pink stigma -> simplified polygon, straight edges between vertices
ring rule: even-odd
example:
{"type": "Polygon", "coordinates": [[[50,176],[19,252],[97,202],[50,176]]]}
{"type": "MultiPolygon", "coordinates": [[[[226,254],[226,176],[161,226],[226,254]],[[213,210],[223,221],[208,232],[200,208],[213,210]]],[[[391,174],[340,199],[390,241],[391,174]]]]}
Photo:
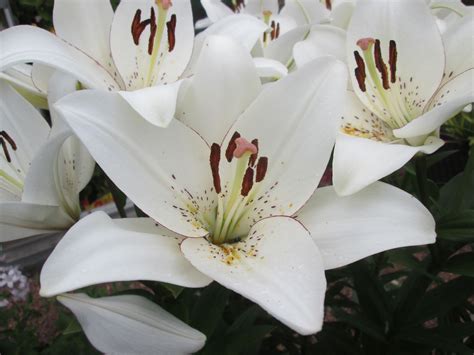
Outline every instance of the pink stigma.
{"type": "Polygon", "coordinates": [[[356,43],[363,51],[367,50],[370,45],[375,43],[375,40],[372,38],[361,38],[363,39],[359,39],[356,43]]]}
{"type": "Polygon", "coordinates": [[[168,10],[172,5],[172,1],[170,0],[158,0],[158,3],[161,3],[161,5],[164,10],[168,10]]]}
{"type": "Polygon", "coordinates": [[[234,158],[239,158],[241,157],[247,152],[254,154],[258,152],[258,148],[253,144],[248,141],[244,138],[240,137],[235,140],[236,147],[233,153],[234,158]]]}

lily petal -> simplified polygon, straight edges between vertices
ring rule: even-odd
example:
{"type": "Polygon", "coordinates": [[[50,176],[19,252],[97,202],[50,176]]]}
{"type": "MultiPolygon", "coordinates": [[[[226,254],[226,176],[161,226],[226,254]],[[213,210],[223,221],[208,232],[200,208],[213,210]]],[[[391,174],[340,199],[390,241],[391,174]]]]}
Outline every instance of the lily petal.
{"type": "Polygon", "coordinates": [[[241,45],[230,38],[219,36],[209,36],[205,42],[199,60],[196,65],[195,75],[179,100],[177,118],[200,134],[209,145],[215,142],[221,142],[222,138],[240,115],[258,95],[262,86],[250,55],[241,45]]]}
{"type": "Polygon", "coordinates": [[[133,91],[119,91],[119,95],[140,115],[150,123],[159,127],[167,127],[172,119],[174,118],[178,96],[182,81],[178,81],[167,85],[158,85],[133,91]]]}
{"type": "MultiPolygon", "coordinates": [[[[257,220],[268,216],[281,214],[290,215],[297,211],[314,192],[325,170],[333,148],[340,116],[344,107],[347,70],[344,64],[328,56],[316,60],[265,88],[254,102],[240,117],[234,126],[230,129],[222,146],[226,148],[235,131],[248,140],[258,139],[259,149],[258,156],[268,158],[268,168],[265,178],[256,185],[253,207],[248,209],[249,213],[244,216],[237,227],[247,231],[257,220]]],[[[234,173],[231,164],[222,164],[222,184],[231,186],[234,173]]]]}
{"type": "MultiPolygon", "coordinates": [[[[354,51],[362,52],[357,43],[360,39],[371,38],[380,40],[382,56],[387,64],[389,57],[389,44],[391,40],[395,41],[397,53],[396,75],[398,82],[390,85],[398,85],[392,90],[398,90],[399,83],[408,83],[409,88],[417,91],[416,99],[420,102],[427,102],[437,89],[441,81],[445,63],[444,56],[444,47],[434,18],[429,8],[423,0],[367,0],[357,2],[347,33],[347,60],[351,73],[355,66],[354,51]]],[[[373,107],[368,95],[360,90],[355,74],[351,76],[353,87],[360,100],[368,107],[373,107]]]]}
{"type": "Polygon", "coordinates": [[[381,142],[340,133],[337,138],[334,152],[333,165],[333,180],[335,189],[338,194],[342,196],[349,195],[357,192],[374,182],[394,172],[410,160],[416,153],[421,152],[427,154],[431,154],[442,146],[444,142],[438,138],[432,136],[427,138],[423,145],[415,147],[403,144],[381,142]]]}
{"type": "Polygon", "coordinates": [[[26,237],[49,232],[65,230],[75,222],[61,207],[27,203],[23,202],[2,202],[0,205],[0,228],[1,232],[0,241],[3,242],[24,238],[26,237]]]}
{"type": "Polygon", "coordinates": [[[157,305],[143,297],[132,295],[111,296],[93,299],[84,294],[64,294],[57,297],[60,302],[71,310],[77,318],[90,342],[100,351],[109,354],[180,354],[196,352],[203,347],[206,339],[205,335],[192,328],[157,305]]]}
{"type": "Polygon", "coordinates": [[[247,49],[249,53],[255,45],[260,37],[267,28],[265,23],[254,17],[249,15],[238,14],[226,17],[213,24],[204,31],[196,35],[194,42],[194,47],[192,55],[187,68],[183,75],[183,76],[188,77],[194,74],[196,65],[198,60],[206,38],[212,35],[230,37],[247,49]]]}
{"type": "Polygon", "coordinates": [[[118,281],[147,280],[167,282],[187,287],[203,287],[212,281],[196,270],[182,255],[179,248],[179,244],[183,238],[165,229],[149,218],[130,218],[113,220],[103,212],[99,211],[89,215],[82,219],[71,228],[59,243],[44,265],[40,275],[41,287],[41,295],[47,297],[95,284],[118,281]]]}
{"type": "Polygon", "coordinates": [[[119,94],[88,90],[78,92],[68,96],[59,101],[56,108],[64,117],[101,167],[125,194],[147,214],[168,228],[180,234],[188,236],[205,236],[207,232],[196,218],[196,209],[213,208],[211,200],[200,199],[201,194],[212,191],[212,182],[209,164],[210,149],[201,137],[177,120],[173,120],[167,129],[157,127],[142,119],[119,94]]]}
{"type": "Polygon", "coordinates": [[[259,221],[253,226],[248,238],[234,244],[213,245],[203,238],[187,239],[181,244],[181,248],[187,259],[198,269],[224,286],[237,292],[257,303],[275,317],[299,333],[305,335],[315,333],[321,329],[323,320],[323,306],[326,284],[321,256],[309,233],[301,224],[289,217],[273,217],[259,221]]]}
{"type": "Polygon", "coordinates": [[[293,47],[296,43],[303,40],[308,34],[310,30],[310,25],[303,25],[295,28],[285,33],[273,41],[272,41],[263,49],[265,57],[276,60],[287,66],[291,64],[292,57],[293,47]]]}
{"type": "Polygon", "coordinates": [[[320,251],[323,258],[325,268],[330,269],[340,267],[374,254],[387,250],[401,247],[434,243],[436,235],[435,228],[435,221],[429,212],[417,199],[400,189],[381,182],[376,182],[363,190],[351,196],[339,197],[332,186],[318,189],[305,206],[298,213],[297,219],[307,227],[320,251]]]}
{"type": "Polygon", "coordinates": [[[407,138],[425,135],[434,132],[443,124],[463,109],[467,105],[474,102],[474,68],[459,75],[445,84],[435,95],[430,104],[430,110],[401,128],[393,131],[395,136],[401,138],[407,138]]]}
{"type": "Polygon", "coordinates": [[[118,85],[105,68],[83,53],[60,39],[48,31],[32,26],[15,26],[0,32],[0,41],[2,44],[2,49],[0,52],[0,71],[17,64],[29,62],[40,63],[50,66],[68,73],[77,78],[85,87],[113,90],[118,90],[118,85]]]}
{"type": "Polygon", "coordinates": [[[222,2],[219,0],[201,0],[201,4],[205,10],[208,17],[211,21],[213,23],[225,17],[233,14],[233,11],[227,6],[222,2]]]}
{"type": "Polygon", "coordinates": [[[295,44],[293,50],[293,56],[298,67],[300,67],[310,61],[319,57],[327,55],[332,55],[337,59],[345,62],[346,58],[345,48],[346,44],[346,32],[337,27],[325,25],[316,25],[311,28],[309,36],[304,40],[295,44]]]}
{"type": "Polygon", "coordinates": [[[116,76],[116,69],[111,57],[110,42],[110,34],[114,13],[111,5],[110,0],[88,0],[84,1],[70,0],[57,0],[54,2],[53,15],[53,20],[55,32],[59,37],[80,50],[101,64],[112,76],[116,76]]]}
{"type": "Polygon", "coordinates": [[[280,17],[289,17],[293,19],[297,25],[315,24],[323,21],[327,19],[329,14],[328,10],[318,1],[306,0],[288,0],[283,7],[280,12],[280,17]]]}
{"type": "Polygon", "coordinates": [[[460,74],[470,69],[474,69],[474,62],[472,54],[472,50],[474,47],[474,37],[472,34],[472,30],[474,26],[474,13],[463,17],[454,24],[449,27],[443,35],[443,42],[445,49],[446,63],[442,85],[451,80],[460,74]]]}
{"type": "Polygon", "coordinates": [[[258,73],[259,77],[264,78],[279,79],[287,75],[288,71],[287,67],[280,62],[272,59],[262,57],[253,58],[253,61],[258,73]]]}
{"type": "Polygon", "coordinates": [[[192,53],[194,34],[194,30],[191,5],[190,1],[174,1],[166,12],[153,0],[122,0],[116,9],[112,25],[110,41],[113,59],[124,82],[126,90],[134,90],[159,84],[167,84],[175,82],[183,72],[187,65],[192,53]],[[135,33],[132,25],[137,18],[142,23],[149,20],[154,22],[145,26],[142,31],[135,33]],[[175,27],[166,23],[173,23],[172,16],[175,20],[175,27]],[[157,24],[156,31],[151,30],[157,24]]]}

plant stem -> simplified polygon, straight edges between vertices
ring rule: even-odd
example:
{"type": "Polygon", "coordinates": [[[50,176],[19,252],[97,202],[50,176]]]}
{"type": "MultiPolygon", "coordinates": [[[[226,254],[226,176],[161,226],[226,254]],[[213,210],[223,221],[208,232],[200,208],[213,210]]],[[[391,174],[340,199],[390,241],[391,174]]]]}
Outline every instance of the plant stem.
{"type": "Polygon", "coordinates": [[[424,206],[429,209],[429,198],[427,188],[427,167],[426,158],[424,154],[416,159],[415,163],[416,171],[416,177],[418,186],[419,194],[420,199],[424,206]]]}

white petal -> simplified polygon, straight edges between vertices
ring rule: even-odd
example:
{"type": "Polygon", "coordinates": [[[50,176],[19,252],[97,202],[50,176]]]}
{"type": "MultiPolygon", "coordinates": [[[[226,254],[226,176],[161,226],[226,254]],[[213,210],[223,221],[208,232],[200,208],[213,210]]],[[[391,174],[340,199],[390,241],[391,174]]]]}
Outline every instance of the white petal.
{"type": "Polygon", "coordinates": [[[203,30],[210,26],[213,22],[207,17],[199,19],[195,23],[195,30],[203,30]]]}
{"type": "MultiPolygon", "coordinates": [[[[260,95],[242,115],[230,130],[223,144],[224,149],[227,148],[229,140],[236,131],[248,140],[258,139],[259,156],[268,157],[268,168],[265,178],[255,186],[255,190],[252,194],[253,205],[248,208],[248,212],[238,225],[245,232],[258,220],[267,216],[283,214],[288,215],[292,214],[302,206],[315,190],[325,170],[334,145],[338,125],[345,99],[346,75],[347,70],[343,64],[329,57],[318,59],[274,83],[267,86],[260,95]]],[[[221,178],[223,185],[232,186],[233,168],[223,158],[221,178]]]]}
{"type": "Polygon", "coordinates": [[[193,75],[195,70],[196,65],[206,38],[212,35],[230,37],[243,46],[250,52],[259,38],[267,28],[266,24],[258,19],[248,15],[240,15],[242,14],[228,16],[213,24],[204,31],[195,36],[194,43],[194,47],[192,55],[187,68],[183,75],[187,77],[193,75]]]}
{"type": "Polygon", "coordinates": [[[474,68],[459,75],[446,83],[436,94],[430,104],[430,110],[409,123],[400,129],[392,131],[396,137],[407,138],[429,134],[435,131],[444,123],[462,110],[468,104],[474,102],[474,68]]]}
{"type": "Polygon", "coordinates": [[[65,230],[75,222],[59,206],[51,206],[21,202],[2,202],[0,205],[0,226],[1,234],[0,241],[3,242],[22,238],[34,235],[47,233],[48,232],[65,230]]]}
{"type": "Polygon", "coordinates": [[[176,117],[196,131],[210,144],[221,141],[226,133],[239,116],[257,96],[261,88],[260,80],[249,53],[238,43],[230,38],[221,36],[209,36],[205,41],[201,54],[196,66],[195,75],[191,78],[191,82],[180,97],[178,111],[176,117]]]}
{"type": "Polygon", "coordinates": [[[376,253],[395,248],[434,243],[436,236],[434,219],[429,212],[417,199],[400,189],[384,183],[376,182],[360,192],[350,196],[339,197],[332,186],[318,189],[302,210],[298,214],[297,219],[307,227],[311,234],[322,255],[325,268],[330,269],[346,265],[376,253]]]}
{"type": "Polygon", "coordinates": [[[279,0],[245,0],[245,7],[241,10],[244,12],[252,15],[258,17],[262,17],[264,11],[269,11],[273,14],[277,14],[279,9],[279,0]]]}
{"type": "Polygon", "coordinates": [[[113,220],[103,212],[99,211],[89,215],[82,219],[71,228],[59,243],[44,265],[41,274],[41,295],[46,297],[55,295],[91,285],[108,282],[140,280],[162,281],[188,287],[203,287],[211,281],[195,269],[182,255],[179,248],[179,244],[183,238],[157,225],[151,218],[130,218],[113,220]]]}
{"type": "Polygon", "coordinates": [[[196,268],[226,287],[231,289],[257,303],[275,317],[299,333],[305,335],[315,333],[321,329],[323,320],[323,306],[326,284],[321,257],[307,230],[296,221],[289,217],[275,217],[262,220],[253,226],[248,238],[243,241],[233,244],[213,245],[203,238],[186,239],[181,245],[184,254],[196,268]]]}
{"type": "Polygon", "coordinates": [[[109,354],[180,354],[196,352],[203,347],[206,339],[205,335],[192,328],[157,305],[143,297],[132,295],[111,296],[93,299],[84,294],[64,294],[57,297],[60,302],[71,310],[77,318],[90,342],[100,351],[109,354]]]}
{"type": "MultiPolygon", "coordinates": [[[[442,77],[444,66],[444,50],[440,34],[433,16],[430,10],[423,0],[366,0],[358,1],[347,32],[347,60],[351,74],[356,66],[354,56],[354,51],[363,52],[356,44],[358,40],[365,38],[380,39],[382,55],[387,66],[389,57],[389,44],[391,40],[395,41],[398,52],[396,70],[397,82],[393,84],[396,88],[404,82],[409,84],[410,88],[417,91],[416,100],[427,102],[439,86],[442,77]]],[[[371,107],[368,96],[360,90],[355,75],[351,75],[354,90],[361,100],[366,106],[371,107]]]]}
{"type": "Polygon", "coordinates": [[[416,147],[403,144],[381,142],[340,133],[337,138],[334,152],[333,165],[333,180],[335,189],[339,195],[343,196],[352,194],[360,190],[374,182],[394,172],[410,160],[416,153],[421,152],[427,154],[431,154],[442,146],[445,142],[435,137],[428,137],[423,145],[416,147]]]}
{"type": "Polygon", "coordinates": [[[258,58],[253,58],[254,64],[257,70],[258,74],[262,78],[267,78],[278,79],[283,77],[287,75],[288,71],[287,67],[280,62],[272,59],[261,57],[256,57],[258,58]]]}
{"type": "Polygon", "coordinates": [[[2,49],[0,52],[0,71],[16,64],[29,62],[40,63],[62,70],[76,77],[85,87],[118,90],[118,85],[106,70],[95,61],[80,51],[74,48],[47,31],[33,26],[16,26],[5,30],[0,33],[0,41],[2,44],[2,49]]]}
{"type": "Polygon", "coordinates": [[[36,88],[42,92],[46,93],[48,91],[48,87],[49,81],[51,77],[55,71],[55,69],[46,65],[38,63],[33,63],[31,73],[31,78],[36,88]]]}
{"type": "Polygon", "coordinates": [[[167,127],[175,114],[177,100],[182,81],[178,81],[174,83],[166,85],[158,85],[133,91],[120,91],[119,93],[136,112],[149,122],[159,127],[167,127]]]}
{"type": "Polygon", "coordinates": [[[159,128],[142,119],[119,94],[88,90],[70,95],[62,99],[56,106],[102,168],[124,193],[147,214],[171,230],[187,236],[203,236],[207,233],[195,216],[195,209],[211,208],[212,200],[200,199],[203,193],[211,191],[212,183],[209,161],[210,150],[201,137],[178,121],[174,119],[166,129],[159,128]]]}
{"type": "Polygon", "coordinates": [[[287,66],[290,64],[292,58],[293,52],[293,47],[297,42],[301,41],[306,37],[310,30],[310,25],[302,25],[291,30],[282,35],[275,40],[270,42],[264,49],[264,56],[268,58],[276,60],[282,63],[287,66]]]}
{"type": "Polygon", "coordinates": [[[343,29],[347,29],[354,10],[355,5],[353,0],[348,0],[350,1],[346,1],[340,2],[334,6],[331,12],[331,25],[339,27],[343,29]]]}
{"type": "Polygon", "coordinates": [[[151,18],[152,8],[155,15],[155,21],[159,22],[160,10],[155,1],[149,0],[122,0],[116,10],[112,25],[110,41],[113,59],[125,84],[126,90],[134,90],[150,86],[175,82],[183,72],[187,65],[192,53],[194,34],[194,28],[190,1],[174,1],[167,12],[165,21],[169,22],[172,16],[176,16],[175,39],[175,46],[170,52],[168,27],[165,22],[161,29],[157,28],[155,36],[151,36],[151,25],[147,25],[138,38],[138,45],[135,44],[131,28],[134,19],[138,11],[141,11],[140,22],[151,18]],[[154,45],[149,46],[151,40],[154,45]]]}
{"type": "Polygon", "coordinates": [[[458,75],[470,69],[474,68],[473,50],[474,46],[474,38],[473,34],[474,22],[474,14],[466,15],[447,29],[443,36],[443,43],[445,48],[446,62],[443,80],[443,84],[451,80],[458,75]]]}
{"type": "Polygon", "coordinates": [[[201,4],[205,10],[208,17],[212,22],[213,23],[225,17],[233,14],[233,11],[227,6],[222,2],[219,0],[201,0],[201,4]]]}
{"type": "Polygon", "coordinates": [[[101,64],[112,76],[116,73],[116,69],[111,57],[110,44],[110,32],[114,13],[111,5],[110,0],[57,0],[54,2],[53,17],[54,28],[57,36],[79,49],[101,64]]]}
{"type": "Polygon", "coordinates": [[[285,4],[280,13],[281,17],[289,17],[294,19],[297,25],[302,25],[319,23],[327,18],[329,13],[323,5],[319,1],[305,0],[287,0],[285,4]]]}
{"type": "Polygon", "coordinates": [[[293,56],[298,67],[300,67],[308,62],[321,56],[330,55],[344,62],[346,59],[345,49],[346,43],[346,33],[339,28],[325,25],[317,25],[312,27],[309,36],[304,40],[295,44],[293,51],[293,56]]]}

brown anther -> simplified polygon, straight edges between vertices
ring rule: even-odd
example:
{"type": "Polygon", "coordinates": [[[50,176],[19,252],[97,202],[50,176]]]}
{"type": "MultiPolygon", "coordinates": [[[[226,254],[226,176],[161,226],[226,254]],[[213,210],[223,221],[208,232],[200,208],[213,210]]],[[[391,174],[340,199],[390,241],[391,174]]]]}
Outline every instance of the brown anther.
{"type": "Polygon", "coordinates": [[[276,30],[276,26],[275,21],[272,21],[271,24],[272,31],[270,32],[271,40],[274,40],[275,38],[276,30]]]}
{"type": "Polygon", "coordinates": [[[150,35],[148,45],[148,54],[151,55],[152,55],[153,51],[155,35],[156,35],[157,27],[155,12],[153,7],[151,7],[150,14],[150,35]]]}
{"type": "Polygon", "coordinates": [[[231,162],[233,158],[233,154],[236,148],[236,145],[235,140],[239,138],[240,138],[240,134],[237,132],[236,131],[230,140],[227,148],[225,154],[226,158],[229,163],[231,162]]]}
{"type": "Polygon", "coordinates": [[[255,139],[250,142],[257,147],[257,153],[251,155],[249,159],[248,165],[250,166],[254,166],[258,156],[258,139],[255,139]]]}
{"type": "Polygon", "coordinates": [[[394,40],[390,40],[389,45],[389,61],[391,77],[391,82],[394,83],[396,82],[396,78],[397,60],[397,50],[396,43],[394,40]]]}
{"type": "Polygon", "coordinates": [[[242,183],[241,194],[244,197],[248,195],[253,186],[254,171],[252,167],[248,167],[244,175],[242,183]]]}
{"type": "Polygon", "coordinates": [[[221,190],[221,185],[219,171],[220,156],[221,150],[220,146],[216,143],[213,143],[211,147],[210,159],[210,163],[213,180],[213,183],[216,193],[220,194],[221,190]]]}
{"type": "Polygon", "coordinates": [[[150,24],[150,19],[145,20],[141,22],[141,11],[139,8],[136,12],[132,21],[131,28],[131,32],[133,39],[135,45],[139,45],[139,40],[142,33],[145,30],[146,26],[150,24]]]}
{"type": "Polygon", "coordinates": [[[166,23],[167,28],[168,40],[168,51],[171,52],[174,50],[176,42],[176,38],[175,33],[177,19],[175,14],[172,14],[171,18],[169,19],[171,20],[166,23]]]}
{"type": "Polygon", "coordinates": [[[276,39],[279,38],[280,32],[280,25],[281,24],[277,23],[276,28],[275,37],[276,39]]]}
{"type": "Polygon", "coordinates": [[[357,65],[357,66],[354,71],[355,72],[355,76],[357,80],[359,87],[362,92],[366,92],[366,88],[365,81],[366,77],[365,64],[363,59],[358,52],[359,51],[354,51],[355,60],[357,65]]]}
{"type": "Polygon", "coordinates": [[[374,51],[374,56],[376,68],[377,68],[381,75],[382,82],[384,90],[388,90],[390,87],[389,83],[387,67],[383,60],[383,58],[381,52],[380,40],[377,39],[375,42],[374,51]]]}
{"type": "Polygon", "coordinates": [[[0,137],[0,142],[2,146],[4,153],[4,154],[6,158],[9,163],[11,162],[11,157],[10,157],[6,143],[4,139],[0,137]]]}
{"type": "Polygon", "coordinates": [[[256,170],[256,181],[257,183],[263,180],[266,174],[266,173],[268,166],[268,158],[266,157],[260,157],[258,160],[256,170]]]}
{"type": "Polygon", "coordinates": [[[16,151],[17,150],[17,146],[14,140],[9,136],[7,132],[3,130],[3,131],[0,132],[0,136],[2,136],[10,145],[12,149],[16,151]]]}
{"type": "Polygon", "coordinates": [[[325,4],[327,9],[330,10],[332,10],[332,1],[330,0],[325,0],[325,4]]]}

